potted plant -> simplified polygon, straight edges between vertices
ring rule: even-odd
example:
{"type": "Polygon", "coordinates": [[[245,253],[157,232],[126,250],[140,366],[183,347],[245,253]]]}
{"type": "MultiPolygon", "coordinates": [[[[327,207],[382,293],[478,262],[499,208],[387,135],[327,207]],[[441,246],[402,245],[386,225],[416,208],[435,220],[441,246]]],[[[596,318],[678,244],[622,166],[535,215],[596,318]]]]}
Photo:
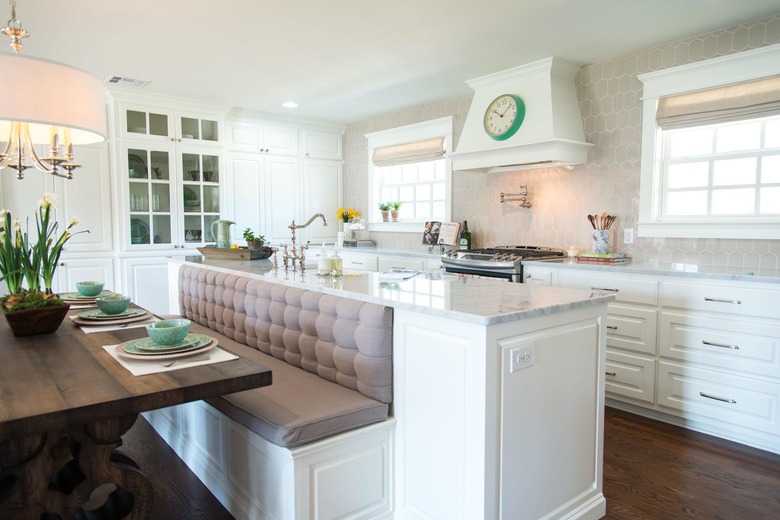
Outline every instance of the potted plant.
{"type": "Polygon", "coordinates": [[[389,220],[389,211],[390,211],[392,207],[392,203],[390,202],[383,202],[378,204],[382,217],[383,222],[388,222],[389,220]]]}
{"type": "Polygon", "coordinates": [[[251,250],[256,250],[262,248],[264,243],[265,239],[264,235],[256,235],[252,232],[251,228],[246,228],[243,233],[243,238],[246,240],[248,248],[251,250]]]}
{"type": "Polygon", "coordinates": [[[51,288],[63,246],[75,234],[70,231],[79,222],[75,216],[61,235],[57,236],[58,223],[51,219],[52,208],[57,205],[57,196],[52,193],[45,193],[39,204],[36,216],[37,239],[31,242],[27,231],[22,232],[19,219],[13,220],[10,212],[4,210],[0,211],[0,281],[5,281],[9,293],[0,299],[4,314],[15,336],[54,332],[59,326],[70,308],[57,295],[52,293],[51,288]]]}
{"type": "Polygon", "coordinates": [[[391,207],[391,215],[393,223],[398,221],[398,211],[402,205],[402,201],[394,201],[390,203],[391,207]]]}

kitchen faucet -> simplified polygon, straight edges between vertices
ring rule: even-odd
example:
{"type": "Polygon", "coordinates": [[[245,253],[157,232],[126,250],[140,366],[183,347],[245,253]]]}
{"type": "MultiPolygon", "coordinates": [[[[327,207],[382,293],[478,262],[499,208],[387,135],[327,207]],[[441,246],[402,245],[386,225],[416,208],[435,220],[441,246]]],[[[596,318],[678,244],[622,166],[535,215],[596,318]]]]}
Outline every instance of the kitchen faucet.
{"type": "Polygon", "coordinates": [[[292,267],[295,271],[295,262],[298,258],[302,272],[305,268],[304,263],[305,263],[304,250],[308,247],[305,245],[300,246],[300,253],[296,253],[296,241],[295,230],[301,228],[305,228],[311,224],[318,217],[323,220],[323,225],[327,227],[327,218],[321,213],[316,213],[307,220],[304,224],[300,225],[296,224],[294,219],[289,227],[291,230],[291,251],[287,251],[286,246],[284,252],[283,257],[285,269],[287,268],[287,261],[288,259],[292,260],[292,267]]]}

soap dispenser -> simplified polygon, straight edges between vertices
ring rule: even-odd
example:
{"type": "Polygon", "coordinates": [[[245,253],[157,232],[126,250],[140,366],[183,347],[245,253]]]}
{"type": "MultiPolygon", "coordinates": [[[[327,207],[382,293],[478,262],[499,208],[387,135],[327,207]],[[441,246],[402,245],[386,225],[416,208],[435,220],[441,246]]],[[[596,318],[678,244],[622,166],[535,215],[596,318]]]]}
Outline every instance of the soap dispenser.
{"type": "Polygon", "coordinates": [[[342,276],[343,266],[342,258],[339,256],[338,246],[334,245],[333,253],[329,260],[330,271],[332,275],[338,277],[342,276]]]}
{"type": "Polygon", "coordinates": [[[326,248],[324,242],[322,245],[321,252],[319,253],[317,265],[317,274],[320,276],[326,276],[330,275],[330,260],[328,256],[326,248]]]}

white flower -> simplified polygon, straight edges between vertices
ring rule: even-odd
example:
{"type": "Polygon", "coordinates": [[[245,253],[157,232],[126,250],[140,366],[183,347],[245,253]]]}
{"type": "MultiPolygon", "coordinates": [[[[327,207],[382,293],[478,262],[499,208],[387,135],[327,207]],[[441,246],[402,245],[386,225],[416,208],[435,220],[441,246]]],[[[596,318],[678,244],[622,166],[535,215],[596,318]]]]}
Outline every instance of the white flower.
{"type": "Polygon", "coordinates": [[[17,230],[20,230],[21,228],[21,222],[19,218],[15,219],[13,223],[13,227],[17,230]]]}
{"type": "Polygon", "coordinates": [[[69,227],[71,227],[77,225],[79,222],[78,217],[74,215],[71,220],[69,227]]]}
{"type": "Polygon", "coordinates": [[[0,210],[0,220],[4,220],[8,211],[4,209],[2,210],[0,210]]]}
{"type": "Polygon", "coordinates": [[[42,208],[52,207],[56,207],[58,201],[58,197],[55,193],[47,192],[43,194],[43,198],[39,202],[39,206],[42,208]]]}

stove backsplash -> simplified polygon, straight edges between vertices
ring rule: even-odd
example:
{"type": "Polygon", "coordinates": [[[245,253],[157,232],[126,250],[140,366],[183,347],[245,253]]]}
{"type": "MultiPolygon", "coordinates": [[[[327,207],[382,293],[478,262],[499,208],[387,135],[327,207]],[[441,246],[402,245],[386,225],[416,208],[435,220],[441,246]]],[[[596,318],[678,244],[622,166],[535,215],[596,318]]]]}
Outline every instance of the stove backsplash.
{"type": "MultiPolygon", "coordinates": [[[[562,168],[498,174],[455,172],[453,180],[453,221],[468,220],[475,247],[521,244],[567,248],[572,245],[584,251],[592,248],[592,230],[585,215],[604,211],[619,216],[612,228],[613,250],[631,255],[636,261],[688,263],[734,267],[780,269],[780,240],[688,239],[644,239],[636,237],[633,245],[623,245],[623,229],[629,227],[636,231],[638,211],[641,129],[641,83],[636,79],[637,74],[742,51],[780,42],[780,15],[649,49],[639,53],[584,66],[577,74],[575,81],[587,141],[596,145],[587,164],[568,170],[562,168]],[[518,192],[521,185],[528,185],[533,207],[528,209],[499,201],[500,192],[518,192]]],[[[347,126],[345,137],[345,201],[352,207],[367,207],[367,159],[365,133],[450,115],[454,116],[456,141],[472,97],[464,95],[347,126]]],[[[418,236],[400,233],[371,233],[372,237],[380,247],[423,250],[418,236]]]]}

